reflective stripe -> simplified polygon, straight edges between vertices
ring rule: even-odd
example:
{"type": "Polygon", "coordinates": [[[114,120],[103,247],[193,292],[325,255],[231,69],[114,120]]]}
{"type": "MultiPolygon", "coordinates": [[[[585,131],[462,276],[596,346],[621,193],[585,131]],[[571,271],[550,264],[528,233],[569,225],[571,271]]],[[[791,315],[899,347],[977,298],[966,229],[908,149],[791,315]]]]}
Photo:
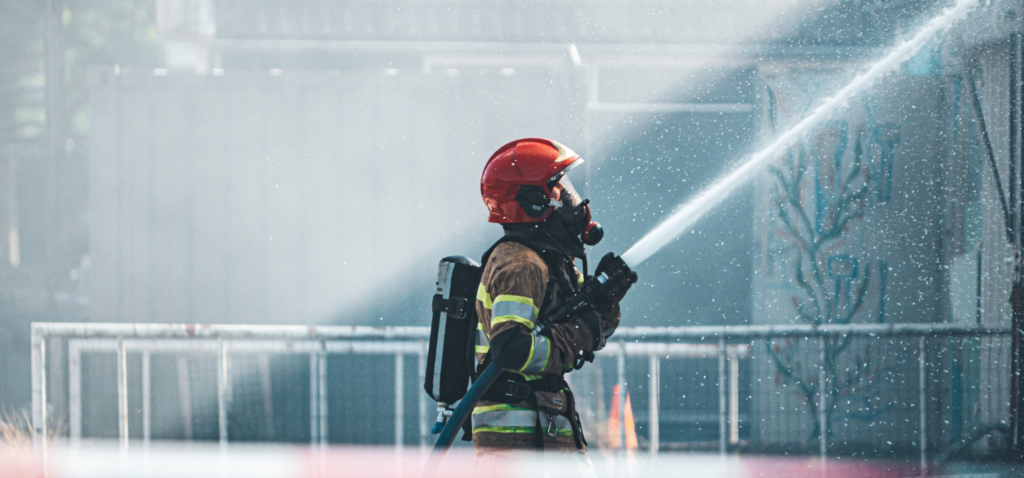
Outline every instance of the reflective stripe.
{"type": "MultiPolygon", "coordinates": [[[[533,434],[535,433],[535,427],[531,426],[529,427],[483,427],[475,428],[471,431],[474,433],[486,432],[499,433],[510,433],[533,434]]],[[[556,436],[572,436],[572,432],[571,429],[563,429],[560,428],[556,429],[556,436]]]]}
{"type": "Polygon", "coordinates": [[[529,329],[533,329],[535,325],[532,321],[515,315],[505,315],[503,316],[498,316],[492,317],[492,327],[496,326],[501,323],[512,321],[521,324],[529,329]]]}
{"type": "Polygon", "coordinates": [[[492,303],[490,295],[487,292],[485,287],[482,283],[478,286],[478,290],[476,299],[484,304],[485,309],[492,309],[492,303]]]}
{"type": "Polygon", "coordinates": [[[530,345],[530,349],[528,353],[527,358],[523,366],[517,371],[523,372],[530,363],[531,359],[533,358],[536,344],[535,335],[531,334],[535,340],[531,340],[530,345]]]}
{"type": "Polygon", "coordinates": [[[531,347],[531,354],[523,368],[520,369],[521,372],[530,373],[538,373],[544,370],[548,362],[550,355],[550,343],[548,338],[542,335],[538,335],[533,333],[533,343],[531,347]]]}
{"type": "MultiPolygon", "coordinates": [[[[507,294],[502,294],[493,300],[493,306],[497,307],[499,303],[511,303],[520,304],[529,308],[529,312],[524,310],[516,315],[527,317],[530,313],[534,318],[538,312],[539,314],[539,308],[535,306],[533,300],[529,297],[507,294]]],[[[494,314],[499,315],[504,315],[505,312],[494,311],[494,314]]]]}
{"type": "Polygon", "coordinates": [[[489,346],[489,339],[487,335],[483,329],[483,324],[478,322],[477,328],[476,341],[476,345],[489,346]]]}
{"type": "MultiPolygon", "coordinates": [[[[516,407],[505,404],[500,404],[491,406],[475,407],[472,418],[472,433],[483,432],[510,433],[535,433],[539,421],[542,431],[546,431],[552,419],[545,413],[539,413],[533,410],[516,407]]],[[[563,436],[572,436],[572,431],[570,422],[565,416],[557,415],[553,417],[556,435],[563,436]]]]}
{"type": "Polygon", "coordinates": [[[482,323],[478,322],[477,324],[477,328],[475,345],[474,349],[476,353],[480,353],[484,354],[489,353],[490,347],[489,343],[489,339],[487,335],[484,330],[482,323]]]}
{"type": "Polygon", "coordinates": [[[509,404],[497,404],[495,405],[483,406],[479,406],[475,407],[472,413],[475,414],[484,413],[494,411],[535,411],[528,408],[520,407],[516,407],[509,404]]]}
{"type": "Polygon", "coordinates": [[[501,295],[493,302],[492,313],[492,327],[504,322],[513,321],[521,324],[530,329],[533,329],[538,310],[533,304],[532,299],[519,296],[505,295],[501,295]]]}
{"type": "MultiPolygon", "coordinates": [[[[551,144],[555,147],[559,154],[555,160],[555,162],[561,162],[566,160],[574,156],[578,156],[576,153],[567,147],[553,140],[549,140],[551,144]]],[[[577,163],[582,164],[582,159],[579,159],[573,163],[575,164],[577,163]]],[[[572,168],[574,164],[571,164],[565,168],[572,168]]]]}
{"type": "Polygon", "coordinates": [[[472,425],[474,430],[480,427],[531,427],[536,426],[538,418],[538,412],[534,410],[524,409],[515,409],[511,410],[474,411],[472,418],[472,425]]]}
{"type": "Polygon", "coordinates": [[[584,282],[584,278],[582,274],[578,274],[577,277],[577,279],[578,285],[582,285],[584,282]]]}

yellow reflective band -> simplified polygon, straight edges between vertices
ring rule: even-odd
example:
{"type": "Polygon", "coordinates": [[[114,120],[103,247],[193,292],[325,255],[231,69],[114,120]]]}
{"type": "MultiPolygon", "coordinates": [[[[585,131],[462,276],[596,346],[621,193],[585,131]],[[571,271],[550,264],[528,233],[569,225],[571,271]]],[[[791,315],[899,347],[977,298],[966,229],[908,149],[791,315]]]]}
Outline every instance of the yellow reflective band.
{"type": "Polygon", "coordinates": [[[483,406],[474,407],[473,414],[483,413],[495,411],[535,411],[528,408],[518,407],[513,406],[508,404],[495,404],[497,405],[483,406]]]}
{"type": "Polygon", "coordinates": [[[577,278],[578,285],[582,285],[584,282],[584,277],[581,275],[583,274],[579,274],[578,273],[577,278]]]}
{"type": "Polygon", "coordinates": [[[487,292],[485,286],[481,283],[478,288],[477,296],[477,300],[483,303],[485,309],[492,309],[492,301],[490,296],[487,292]]]}
{"type": "Polygon", "coordinates": [[[551,353],[551,349],[552,347],[550,343],[551,342],[549,342],[546,355],[543,363],[540,369],[540,371],[541,371],[545,370],[549,361],[551,353]]]}
{"type": "Polygon", "coordinates": [[[480,331],[484,331],[484,328],[482,323],[478,321],[477,324],[477,330],[480,331]]]}
{"type": "Polygon", "coordinates": [[[484,354],[489,353],[490,347],[489,345],[476,345],[475,348],[475,352],[478,353],[482,353],[484,354]]]}
{"type": "Polygon", "coordinates": [[[519,323],[525,326],[530,329],[534,329],[534,323],[527,319],[513,315],[505,315],[505,316],[492,317],[492,328],[496,326],[501,323],[511,321],[519,323]]]}
{"type": "Polygon", "coordinates": [[[530,340],[530,350],[528,354],[525,362],[523,366],[519,370],[519,372],[523,372],[530,364],[532,361],[535,349],[535,340],[530,340]]]}
{"type": "Polygon", "coordinates": [[[544,370],[549,358],[551,346],[550,340],[546,337],[535,333],[531,333],[532,338],[530,355],[525,366],[519,370],[521,372],[540,373],[544,370]]]}
{"type": "Polygon", "coordinates": [[[523,296],[503,294],[493,300],[493,303],[504,302],[514,302],[527,305],[533,308],[534,315],[539,314],[539,309],[533,302],[532,298],[523,296]]]}
{"type": "Polygon", "coordinates": [[[525,434],[527,433],[532,434],[536,432],[536,427],[530,426],[511,426],[507,427],[499,426],[490,426],[486,427],[481,427],[472,429],[472,433],[484,432],[505,433],[521,433],[525,434]]]}
{"type": "MultiPolygon", "coordinates": [[[[483,432],[504,433],[535,433],[536,427],[531,426],[521,427],[505,427],[497,426],[495,427],[481,427],[472,429],[473,433],[483,432]]],[[[556,436],[572,436],[572,429],[559,429],[556,429],[556,436]]]]}
{"type": "Polygon", "coordinates": [[[573,156],[578,156],[576,153],[567,147],[555,141],[550,141],[554,146],[558,152],[558,155],[555,162],[560,162],[564,161],[573,156]]]}

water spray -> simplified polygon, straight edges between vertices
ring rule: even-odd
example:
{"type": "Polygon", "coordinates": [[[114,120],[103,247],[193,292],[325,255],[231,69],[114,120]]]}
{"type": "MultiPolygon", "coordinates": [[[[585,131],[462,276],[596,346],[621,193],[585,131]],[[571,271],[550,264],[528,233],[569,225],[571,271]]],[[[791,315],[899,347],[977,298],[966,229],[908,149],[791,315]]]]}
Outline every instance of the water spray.
{"type": "Polygon", "coordinates": [[[652,230],[622,255],[622,259],[632,268],[643,262],[690,227],[713,208],[748,182],[782,152],[794,144],[815,126],[828,119],[836,112],[846,106],[853,97],[867,89],[879,78],[895,70],[898,66],[912,57],[930,40],[947,30],[976,6],[979,0],[959,0],[955,5],[945,10],[926,25],[911,39],[899,45],[833,96],[826,100],[811,113],[764,148],[754,154],[729,173],[716,181],[687,202],[682,204],[671,216],[652,230]]]}

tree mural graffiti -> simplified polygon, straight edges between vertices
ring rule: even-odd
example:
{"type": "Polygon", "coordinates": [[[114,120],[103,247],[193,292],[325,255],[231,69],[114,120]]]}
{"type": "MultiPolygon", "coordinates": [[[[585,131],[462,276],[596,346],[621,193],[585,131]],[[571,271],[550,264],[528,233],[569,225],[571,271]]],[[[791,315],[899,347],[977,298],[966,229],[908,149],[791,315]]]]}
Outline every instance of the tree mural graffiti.
{"type": "MultiPolygon", "coordinates": [[[[789,150],[773,169],[774,233],[778,239],[785,279],[795,290],[790,299],[795,322],[816,325],[861,323],[871,321],[871,313],[865,305],[873,281],[884,281],[886,266],[876,267],[868,254],[848,245],[848,240],[863,245],[862,237],[849,238],[861,225],[871,205],[886,201],[891,192],[893,149],[899,138],[898,128],[866,122],[831,121],[817,128],[807,137],[789,150]],[[868,151],[873,144],[879,151],[874,156],[868,151]]],[[[827,434],[832,435],[832,419],[838,410],[846,417],[867,421],[874,420],[888,408],[875,392],[875,387],[886,373],[871,343],[855,342],[852,336],[833,336],[824,339],[824,375],[819,368],[822,344],[816,339],[767,339],[765,344],[775,371],[776,383],[787,383],[793,387],[810,414],[813,426],[808,435],[809,442],[820,437],[819,400],[823,400],[827,434]]],[[[785,119],[776,91],[768,87],[768,126],[774,134],[785,119]]],[[[878,306],[878,321],[884,320],[884,286],[878,306]]]]}

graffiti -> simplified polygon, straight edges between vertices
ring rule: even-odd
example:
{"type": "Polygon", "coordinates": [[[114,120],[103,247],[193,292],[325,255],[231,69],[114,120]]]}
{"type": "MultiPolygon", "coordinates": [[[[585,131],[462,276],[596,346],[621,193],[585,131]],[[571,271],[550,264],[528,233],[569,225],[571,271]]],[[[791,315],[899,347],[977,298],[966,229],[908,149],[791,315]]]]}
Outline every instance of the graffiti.
{"type": "MultiPolygon", "coordinates": [[[[773,203],[776,243],[772,254],[779,278],[793,286],[790,301],[796,322],[817,325],[867,322],[873,316],[865,305],[869,289],[875,281],[879,282],[878,322],[884,321],[884,298],[888,267],[884,261],[871,259],[865,250],[863,237],[850,237],[863,230],[862,222],[872,206],[888,201],[891,195],[895,150],[900,138],[899,125],[875,122],[875,106],[868,100],[862,121],[837,120],[822,124],[786,152],[773,169],[773,203]]],[[[878,399],[876,387],[887,373],[871,346],[856,346],[851,335],[825,338],[824,383],[819,377],[818,343],[791,339],[767,339],[765,344],[776,373],[776,381],[791,384],[813,418],[808,440],[818,440],[820,424],[817,412],[820,398],[825,400],[826,431],[831,436],[833,415],[838,412],[847,418],[870,422],[890,408],[878,399]]],[[[786,113],[775,90],[768,86],[768,123],[772,132],[776,132],[786,113]]]]}
{"type": "Polygon", "coordinates": [[[879,123],[876,119],[879,103],[867,95],[863,101],[863,108],[866,119],[864,127],[867,133],[872,139],[872,144],[878,149],[867,147],[865,153],[868,157],[869,168],[868,179],[873,192],[872,199],[874,204],[883,204],[890,199],[892,190],[893,168],[896,147],[900,142],[901,129],[899,124],[891,122],[879,123]]]}

